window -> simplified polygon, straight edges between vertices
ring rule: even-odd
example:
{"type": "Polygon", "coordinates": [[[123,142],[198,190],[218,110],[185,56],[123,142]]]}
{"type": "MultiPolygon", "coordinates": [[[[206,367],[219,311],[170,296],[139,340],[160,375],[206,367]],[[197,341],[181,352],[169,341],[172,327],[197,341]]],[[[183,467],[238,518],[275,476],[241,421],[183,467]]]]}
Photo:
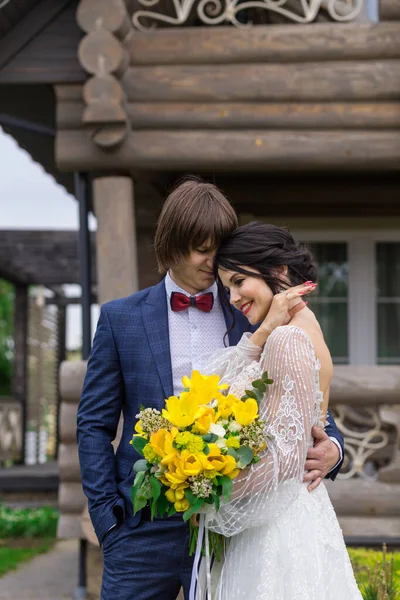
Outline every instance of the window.
{"type": "Polygon", "coordinates": [[[319,275],[319,285],[317,289],[309,299],[309,305],[318,319],[322,329],[333,359],[336,364],[348,364],[349,360],[348,343],[348,278],[349,272],[348,268],[347,243],[313,243],[309,245],[318,265],[319,275]]]}
{"type": "Polygon", "coordinates": [[[376,244],[377,282],[377,364],[400,364],[400,243],[394,243],[386,242],[376,244]]]}
{"type": "Polygon", "coordinates": [[[309,298],[309,305],[316,315],[320,323],[335,364],[379,364],[383,365],[400,364],[400,231],[348,231],[340,232],[328,231],[293,232],[296,238],[308,245],[315,256],[319,269],[319,289],[309,298]]]}

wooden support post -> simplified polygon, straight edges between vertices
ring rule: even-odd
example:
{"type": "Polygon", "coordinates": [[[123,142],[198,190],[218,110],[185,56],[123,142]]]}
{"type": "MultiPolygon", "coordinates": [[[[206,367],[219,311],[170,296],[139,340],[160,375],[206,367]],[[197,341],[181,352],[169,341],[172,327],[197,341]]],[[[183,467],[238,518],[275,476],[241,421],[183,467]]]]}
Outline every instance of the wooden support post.
{"type": "Polygon", "coordinates": [[[19,402],[21,406],[22,449],[21,456],[21,462],[24,463],[25,453],[25,439],[27,420],[27,346],[28,324],[28,285],[16,284],[15,289],[14,320],[14,364],[12,386],[12,397],[19,402]]]}
{"type": "Polygon", "coordinates": [[[137,243],[134,209],[133,186],[131,178],[127,177],[103,177],[95,180],[93,192],[95,212],[98,223],[96,242],[97,254],[98,299],[101,304],[113,299],[131,294],[138,290],[137,243]]]}
{"type": "Polygon", "coordinates": [[[56,376],[57,386],[57,398],[56,421],[56,458],[58,458],[59,443],[60,419],[61,396],[60,387],[60,367],[62,362],[66,360],[66,321],[67,305],[60,303],[57,307],[57,362],[56,366],[57,370],[56,376]]]}

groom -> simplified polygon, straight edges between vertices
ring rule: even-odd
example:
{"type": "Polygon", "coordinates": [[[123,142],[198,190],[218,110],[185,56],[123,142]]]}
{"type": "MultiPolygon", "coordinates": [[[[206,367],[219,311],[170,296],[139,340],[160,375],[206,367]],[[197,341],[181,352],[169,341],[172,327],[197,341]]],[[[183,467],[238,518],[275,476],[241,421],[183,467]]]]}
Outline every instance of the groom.
{"type": "MultiPolygon", "coordinates": [[[[189,593],[192,559],[188,556],[189,528],[179,515],[151,520],[146,508],[134,516],[130,494],[134,476],[132,465],[139,457],[130,444],[140,404],[161,410],[167,397],[182,392],[181,378],[195,369],[202,371],[204,356],[224,347],[223,339],[232,318],[219,297],[213,273],[213,258],[219,242],[237,226],[237,217],[229,202],[214,185],[196,180],[187,180],[177,187],[166,200],[158,224],[155,240],[155,248],[160,269],[166,276],[160,283],[126,298],[110,302],[102,306],[78,412],[78,441],[83,487],[89,501],[89,513],[104,554],[104,567],[101,600],[175,600],[182,585],[187,598],[189,593]],[[111,443],[115,437],[121,412],[125,418],[122,437],[115,455],[111,443]]],[[[315,432],[318,437],[306,464],[308,481],[315,487],[327,473],[333,480],[341,466],[343,451],[343,440],[331,417],[326,432],[315,432]]],[[[236,345],[250,326],[246,318],[237,311],[234,328],[229,332],[229,345],[236,345]]]]}

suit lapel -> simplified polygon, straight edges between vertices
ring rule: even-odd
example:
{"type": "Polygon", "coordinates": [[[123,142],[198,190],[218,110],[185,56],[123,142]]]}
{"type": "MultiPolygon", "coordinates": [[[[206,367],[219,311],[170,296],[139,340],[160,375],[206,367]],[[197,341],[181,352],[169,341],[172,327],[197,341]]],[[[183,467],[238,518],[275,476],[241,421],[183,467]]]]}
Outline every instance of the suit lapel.
{"type": "Polygon", "coordinates": [[[156,285],[149,293],[146,300],[142,305],[142,313],[144,325],[152,354],[164,392],[165,398],[167,398],[173,394],[173,387],[169,335],[168,317],[167,300],[164,279],[160,284],[156,285]]]}

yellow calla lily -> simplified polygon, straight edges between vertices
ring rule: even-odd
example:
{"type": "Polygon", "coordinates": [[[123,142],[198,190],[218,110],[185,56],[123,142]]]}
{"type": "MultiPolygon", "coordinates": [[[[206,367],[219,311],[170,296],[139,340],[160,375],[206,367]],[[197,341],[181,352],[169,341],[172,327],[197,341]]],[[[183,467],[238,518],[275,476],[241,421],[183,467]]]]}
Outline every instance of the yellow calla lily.
{"type": "Polygon", "coordinates": [[[252,423],[258,416],[258,405],[256,401],[252,398],[248,398],[245,402],[241,401],[233,406],[233,413],[237,422],[241,425],[246,426],[252,423]]]}

